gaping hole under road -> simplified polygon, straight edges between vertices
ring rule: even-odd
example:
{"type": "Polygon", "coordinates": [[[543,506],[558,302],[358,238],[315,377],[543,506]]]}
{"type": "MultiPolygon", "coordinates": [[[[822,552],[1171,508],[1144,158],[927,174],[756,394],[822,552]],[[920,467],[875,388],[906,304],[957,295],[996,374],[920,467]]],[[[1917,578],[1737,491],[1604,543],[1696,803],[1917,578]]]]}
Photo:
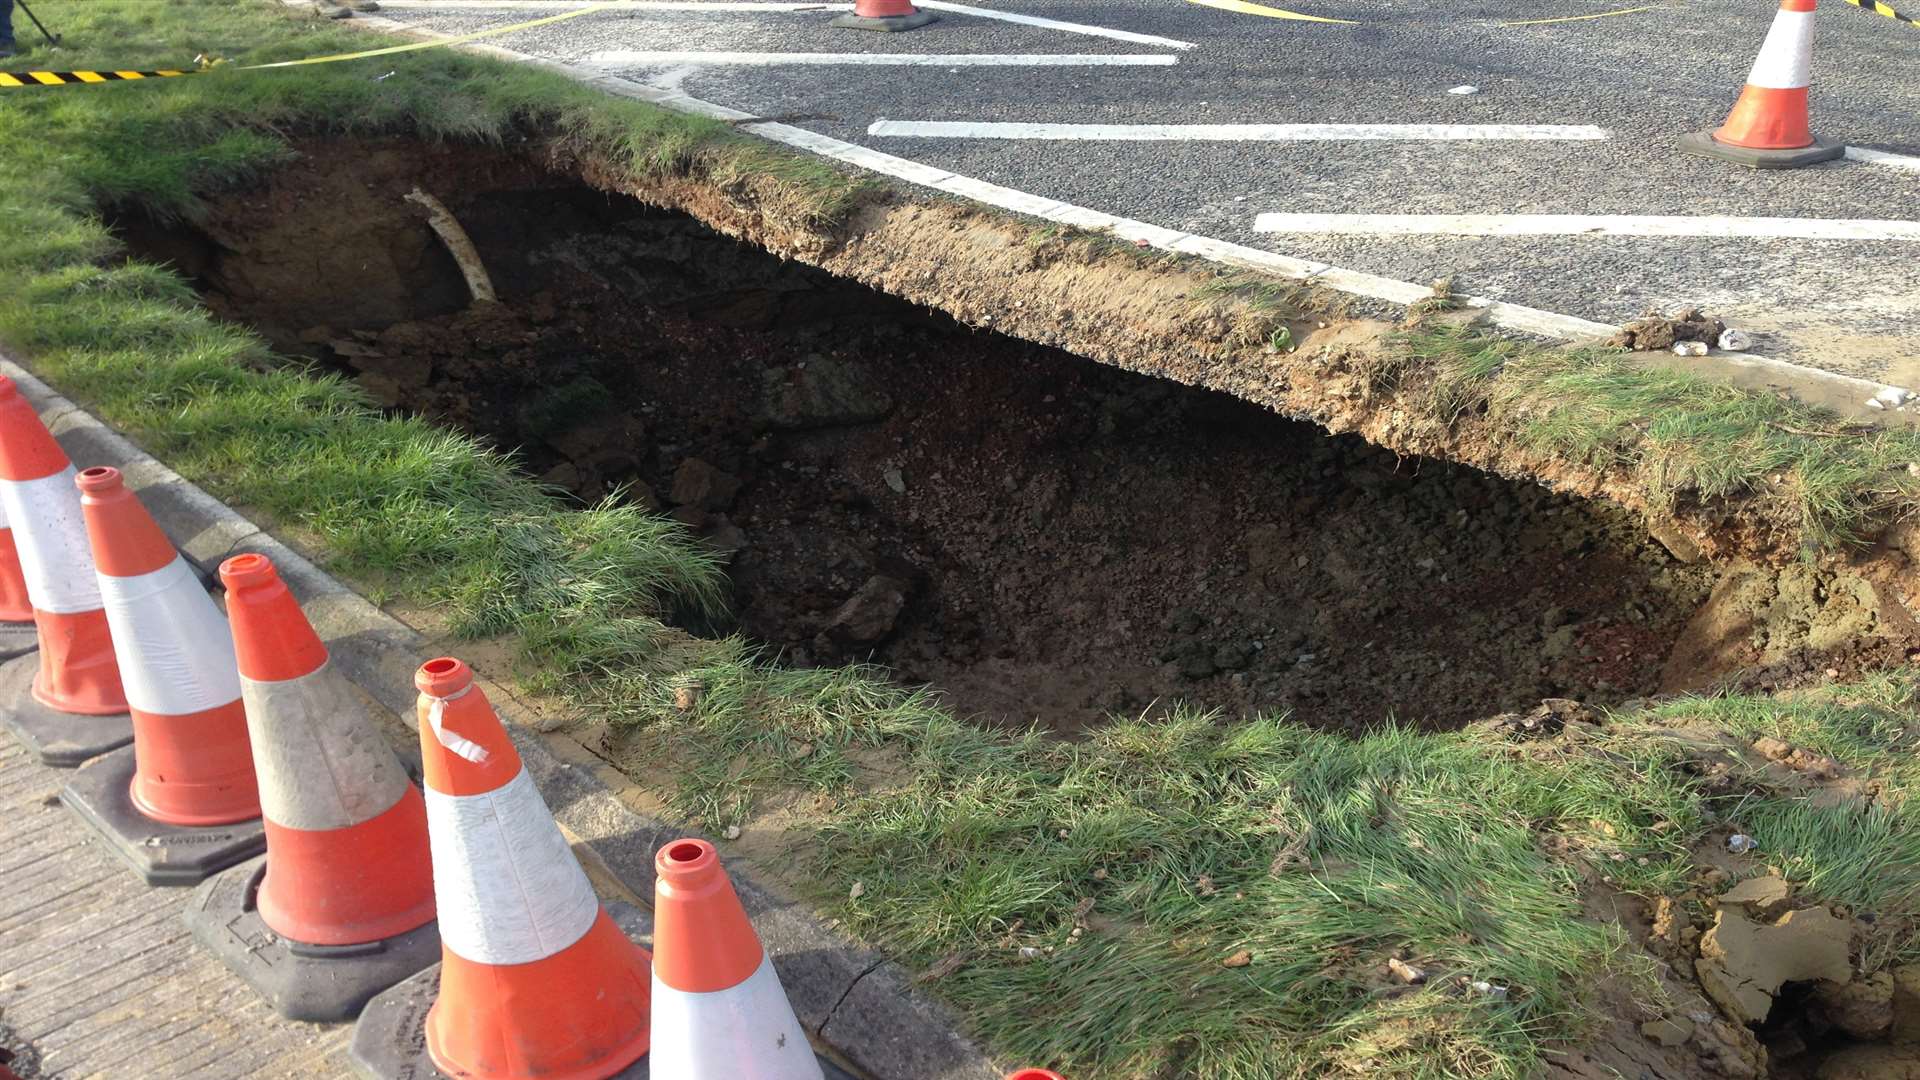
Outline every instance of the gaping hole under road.
{"type": "Polygon", "coordinates": [[[718,235],[691,218],[604,193],[500,151],[319,141],[266,185],[222,198],[194,225],[117,222],[134,253],[178,265],[222,316],[254,325],[279,349],[346,373],[386,406],[486,436],[519,454],[530,472],[589,501],[613,491],[656,507],[731,554],[733,618],[697,631],[744,633],[795,666],[875,660],[904,682],[934,684],[964,716],[1065,731],[1184,699],[1235,714],[1284,710],[1310,724],[1355,730],[1389,720],[1444,728],[1560,695],[1608,705],[1709,678],[1685,667],[1719,568],[1677,558],[1627,512],[1446,463],[1397,456],[1235,400],[976,329],[718,235]],[[458,267],[404,194],[416,186],[439,195],[471,235],[501,300],[474,305],[458,267]]]}

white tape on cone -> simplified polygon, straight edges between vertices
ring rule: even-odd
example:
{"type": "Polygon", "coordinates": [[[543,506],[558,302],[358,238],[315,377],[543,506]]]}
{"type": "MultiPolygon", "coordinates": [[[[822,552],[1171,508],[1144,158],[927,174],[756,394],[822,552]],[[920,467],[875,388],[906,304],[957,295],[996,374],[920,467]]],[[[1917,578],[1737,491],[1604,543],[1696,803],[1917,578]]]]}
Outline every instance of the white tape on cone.
{"type": "Polygon", "coordinates": [[[446,795],[429,788],[425,792],[433,870],[442,942],[458,955],[473,962],[499,965],[528,963],[554,955],[583,938],[598,917],[600,906],[584,874],[524,767],[508,783],[488,793],[463,796],[446,795]]]}
{"type": "Polygon", "coordinates": [[[36,610],[56,614],[74,614],[98,610],[102,606],[75,480],[76,471],[71,465],[57,474],[29,481],[0,481],[0,502],[14,527],[15,540],[30,600],[36,610]]]}
{"type": "Polygon", "coordinates": [[[98,575],[100,594],[130,707],[154,715],[182,716],[224,706],[240,699],[241,690],[233,641],[227,621],[182,559],[177,554],[168,565],[150,573],[128,577],[98,575]]]}
{"type": "Polygon", "coordinates": [[[429,708],[429,726],[440,745],[464,759],[477,764],[484,763],[490,755],[486,748],[444,727],[445,708],[447,703],[466,695],[471,689],[470,685],[446,698],[434,698],[429,708]]]}
{"type": "Polygon", "coordinates": [[[282,681],[240,680],[264,816],[278,826],[309,831],[335,830],[357,825],[385,813],[402,799],[409,782],[396,756],[379,735],[357,694],[327,662],[310,674],[282,681]]]}

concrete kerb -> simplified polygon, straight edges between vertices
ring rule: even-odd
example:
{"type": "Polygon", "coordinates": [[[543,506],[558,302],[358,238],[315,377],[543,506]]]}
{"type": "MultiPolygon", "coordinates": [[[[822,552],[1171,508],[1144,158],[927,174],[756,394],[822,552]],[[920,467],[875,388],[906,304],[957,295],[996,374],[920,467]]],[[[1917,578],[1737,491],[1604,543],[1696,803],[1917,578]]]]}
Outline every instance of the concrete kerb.
{"type": "MultiPolygon", "coordinates": [[[[488,42],[469,42],[449,47],[545,70],[617,96],[646,101],[665,108],[726,121],[775,142],[953,196],[1013,213],[1088,229],[1105,229],[1122,239],[1145,241],[1149,246],[1324,287],[1356,297],[1405,307],[1432,296],[1429,287],[1170,229],[976,180],[782,123],[760,120],[749,113],[591,68],[537,56],[488,42]]],[[[1747,389],[1771,393],[1788,387],[1801,401],[1875,424],[1920,427],[1920,413],[1880,409],[1867,403],[1884,392],[1910,389],[1750,353],[1715,353],[1705,358],[1685,358],[1653,351],[1635,357],[1650,366],[1685,370],[1747,389]]],[[[1576,346],[1602,341],[1618,328],[1575,316],[1477,296],[1465,296],[1460,302],[1484,323],[1504,331],[1576,346]]],[[[448,40],[455,36],[377,15],[352,20],[360,28],[421,41],[448,40]]],[[[293,7],[303,0],[282,0],[293,7]]]]}
{"type": "MultiPolygon", "coordinates": [[[[404,718],[415,713],[414,670],[431,655],[425,636],[391,616],[56,392],[7,355],[0,353],[0,372],[10,376],[80,466],[117,466],[164,530],[195,562],[212,567],[231,554],[250,552],[270,557],[331,652],[336,667],[379,704],[404,718]]],[[[806,907],[757,885],[730,861],[729,872],[801,1020],[825,1048],[877,1080],[996,1080],[1002,1075],[941,1008],[911,989],[908,972],[826,925],[806,907]]],[[[654,854],[660,845],[692,831],[634,811],[592,770],[560,759],[510,689],[483,678],[481,684],[501,715],[529,771],[561,826],[634,893],[650,900],[654,891],[654,854]]]]}

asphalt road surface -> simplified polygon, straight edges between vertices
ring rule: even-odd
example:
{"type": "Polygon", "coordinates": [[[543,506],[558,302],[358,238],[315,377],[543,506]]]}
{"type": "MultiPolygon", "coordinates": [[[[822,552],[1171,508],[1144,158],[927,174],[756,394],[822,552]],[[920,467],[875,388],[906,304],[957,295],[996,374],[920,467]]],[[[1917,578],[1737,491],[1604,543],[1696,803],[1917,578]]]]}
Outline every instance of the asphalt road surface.
{"type": "MultiPolygon", "coordinates": [[[[1738,95],[1776,10],[1767,0],[1708,0],[1643,7],[1625,0],[1543,0],[1528,5],[1431,0],[1299,0],[1266,8],[1222,0],[1232,11],[1187,0],[991,0],[979,9],[1084,24],[1078,31],[943,9],[939,23],[907,33],[879,34],[830,27],[835,10],[778,10],[724,0],[692,10],[630,5],[492,39],[515,50],[580,63],[984,181],[1186,232],[1412,282],[1453,275],[1456,290],[1604,322],[1696,303],[1757,335],[1753,352],[1906,386],[1920,381],[1920,30],[1832,0],[1819,10],[1811,77],[1814,131],[1857,148],[1882,152],[1798,170],[1766,173],[1679,154],[1679,136],[1718,125],[1738,95]],[[1555,125],[1531,138],[1463,138],[1445,128],[1371,128],[1301,141],[1294,132],[1220,132],[1198,141],[1190,125],[1555,125]],[[1509,215],[1593,215],[1568,235],[1476,235],[1537,227],[1509,215]],[[1443,236],[1404,215],[1474,215],[1443,236]],[[1007,131],[977,124],[1103,125],[1100,130],[1007,131]],[[1140,140],[1138,125],[1174,125],[1178,139],[1140,140]],[[1852,226],[1728,221],[1747,218],[1852,221],[1852,226]],[[1276,16],[1274,10],[1349,21],[1337,24],[1276,16]],[[1618,235],[1653,230],[1697,235],[1618,235]]],[[[444,32],[463,33],[558,13],[567,6],[397,0],[384,15],[444,32]]]]}

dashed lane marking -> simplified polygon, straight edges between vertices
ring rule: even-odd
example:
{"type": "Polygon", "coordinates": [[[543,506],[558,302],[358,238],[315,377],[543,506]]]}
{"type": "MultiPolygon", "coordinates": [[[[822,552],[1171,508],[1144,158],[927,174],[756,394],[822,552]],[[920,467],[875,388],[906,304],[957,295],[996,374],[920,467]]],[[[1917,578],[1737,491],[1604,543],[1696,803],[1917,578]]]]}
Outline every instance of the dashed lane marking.
{"type": "Polygon", "coordinates": [[[698,52],[657,51],[604,51],[591,54],[585,62],[603,66],[646,66],[691,64],[752,66],[813,65],[924,66],[935,67],[996,66],[1023,67],[1134,66],[1171,66],[1178,63],[1178,56],[1151,54],[939,54],[698,52]]]}
{"type": "Polygon", "coordinates": [[[1143,141],[1247,141],[1522,140],[1606,140],[1608,131],[1591,125],[1452,124],[1108,124],[908,121],[880,120],[867,129],[874,136],[1030,140],[1143,141]]]}
{"type": "Polygon", "coordinates": [[[1742,238],[1877,241],[1920,241],[1920,222],[1883,220],[1701,216],[1600,215],[1428,215],[1265,213],[1258,215],[1253,229],[1262,233],[1319,233],[1353,235],[1388,235],[1527,236],[1566,235],[1708,238],[1742,238]]]}

